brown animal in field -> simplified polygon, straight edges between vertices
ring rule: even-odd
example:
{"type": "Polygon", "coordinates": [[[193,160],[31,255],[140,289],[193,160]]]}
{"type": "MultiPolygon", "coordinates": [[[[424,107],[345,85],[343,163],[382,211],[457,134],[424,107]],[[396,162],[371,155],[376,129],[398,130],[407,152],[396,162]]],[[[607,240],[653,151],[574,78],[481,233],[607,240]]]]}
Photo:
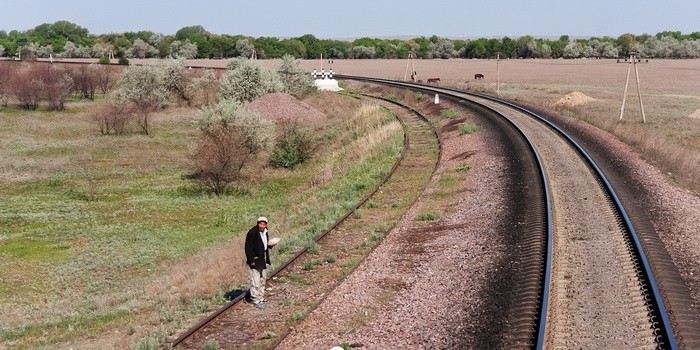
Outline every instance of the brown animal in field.
{"type": "Polygon", "coordinates": [[[437,84],[440,82],[440,78],[428,78],[427,81],[428,84],[432,83],[437,84]]]}
{"type": "Polygon", "coordinates": [[[478,73],[474,75],[474,79],[477,80],[482,80],[484,79],[484,75],[479,73],[478,73]]]}

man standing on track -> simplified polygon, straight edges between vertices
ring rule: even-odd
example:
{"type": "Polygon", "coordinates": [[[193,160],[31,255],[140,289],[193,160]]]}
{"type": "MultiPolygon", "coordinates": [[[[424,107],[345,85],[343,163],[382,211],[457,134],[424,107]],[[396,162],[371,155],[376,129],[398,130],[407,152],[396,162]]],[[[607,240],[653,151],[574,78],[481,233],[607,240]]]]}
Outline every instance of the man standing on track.
{"type": "Polygon", "coordinates": [[[267,265],[270,264],[269,251],[270,247],[267,226],[267,218],[260,216],[257,221],[257,225],[253,227],[248,231],[245,242],[245,250],[247,263],[250,268],[251,287],[250,288],[251,301],[255,304],[258,309],[264,309],[266,300],[264,299],[265,285],[267,277],[267,265]]]}

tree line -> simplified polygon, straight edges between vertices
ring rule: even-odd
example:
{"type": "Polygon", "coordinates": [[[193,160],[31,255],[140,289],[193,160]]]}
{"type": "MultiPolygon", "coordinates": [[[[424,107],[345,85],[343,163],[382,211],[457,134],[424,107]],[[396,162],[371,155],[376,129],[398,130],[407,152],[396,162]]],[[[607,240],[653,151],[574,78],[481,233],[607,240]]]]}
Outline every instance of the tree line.
{"type": "Polygon", "coordinates": [[[51,24],[45,23],[24,32],[0,30],[0,57],[21,57],[27,59],[42,57],[99,58],[113,56],[119,58],[232,58],[237,57],[278,58],[289,55],[299,59],[314,59],[319,57],[364,59],[381,58],[385,59],[406,58],[410,52],[417,58],[494,58],[498,54],[503,58],[613,58],[626,57],[632,50],[647,58],[700,58],[700,32],[684,34],[679,31],[665,31],[652,35],[623,34],[616,38],[606,37],[595,37],[571,40],[567,34],[555,40],[525,36],[514,38],[451,39],[437,36],[412,38],[407,40],[394,39],[362,38],[350,41],[317,38],[311,34],[290,38],[262,37],[210,33],[201,25],[183,27],[173,35],[144,31],[94,35],[79,25],[66,21],[59,21],[51,24]]]}

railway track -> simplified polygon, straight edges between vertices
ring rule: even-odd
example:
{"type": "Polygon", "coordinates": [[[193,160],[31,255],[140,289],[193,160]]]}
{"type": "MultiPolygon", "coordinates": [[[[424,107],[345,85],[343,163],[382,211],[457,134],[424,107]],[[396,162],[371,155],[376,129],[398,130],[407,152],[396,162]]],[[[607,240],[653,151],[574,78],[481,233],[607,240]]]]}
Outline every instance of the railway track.
{"type": "MultiPolygon", "coordinates": [[[[538,308],[538,316],[522,322],[504,336],[508,348],[596,348],[662,349],[691,348],[697,344],[697,329],[689,318],[684,316],[689,298],[676,296],[680,288],[670,283],[666,289],[669,295],[664,296],[654,276],[647,252],[657,256],[662,255],[654,252],[664,247],[643,245],[651,239],[638,235],[614,188],[586,151],[559,128],[535,114],[512,104],[487,96],[451,89],[362,77],[337,76],[338,79],[351,79],[438,94],[461,103],[481,105],[499,114],[518,127],[534,146],[534,152],[541,157],[551,205],[548,242],[538,244],[552,247],[538,258],[548,263],[539,266],[542,277],[537,301],[529,297],[521,298],[521,308],[538,308]],[[673,320],[665,305],[664,299],[677,306],[673,320]],[[530,326],[533,330],[527,343],[519,335],[525,334],[530,326]]],[[[673,265],[662,261],[656,265],[672,269],[673,265]]],[[[657,273],[663,275],[665,271],[658,269],[657,273]]],[[[532,291],[529,284],[525,290],[532,291]]]]}
{"type": "Polygon", "coordinates": [[[278,343],[290,329],[290,321],[298,321],[315,308],[336,285],[356,267],[398,220],[405,209],[410,207],[421,193],[411,189],[418,184],[424,188],[436,170],[441,151],[441,145],[437,133],[425,117],[414,110],[407,109],[404,113],[396,113],[404,129],[404,150],[399,160],[375,190],[335,224],[316,238],[315,245],[318,249],[301,251],[272,273],[268,283],[270,299],[282,300],[282,306],[269,304],[265,311],[260,311],[245,303],[244,294],[238,297],[216,311],[182,334],[170,346],[174,348],[200,348],[208,339],[215,339],[221,348],[239,348],[256,343],[268,349],[278,343]],[[274,317],[266,318],[265,327],[268,331],[261,338],[258,318],[261,312],[274,313],[274,317]],[[334,263],[322,264],[332,256],[334,263]]]}
{"type": "MultiPolygon", "coordinates": [[[[338,79],[356,80],[431,93],[477,108],[482,108],[499,115],[519,130],[531,146],[533,156],[540,163],[543,198],[537,206],[542,208],[542,215],[528,223],[532,236],[524,239],[525,245],[520,255],[523,259],[518,267],[523,273],[518,284],[517,301],[508,329],[502,331],[503,343],[508,348],[600,348],[661,349],[691,348],[697,344],[697,330],[684,314],[683,304],[688,298],[674,296],[681,288],[668,284],[666,290],[671,296],[663,294],[646,254],[660,256],[652,250],[664,250],[656,244],[649,248],[649,239],[638,235],[614,188],[585,150],[559,128],[533,113],[511,104],[491,97],[458,90],[378,79],[339,75],[338,79]],[[668,313],[667,304],[675,305],[675,313],[668,313]]],[[[672,269],[674,264],[658,260],[654,265],[672,269]]],[[[186,334],[173,344],[189,344],[185,340],[192,336],[186,334]]],[[[275,335],[275,340],[268,342],[268,347],[277,344],[282,338],[275,335]]]]}

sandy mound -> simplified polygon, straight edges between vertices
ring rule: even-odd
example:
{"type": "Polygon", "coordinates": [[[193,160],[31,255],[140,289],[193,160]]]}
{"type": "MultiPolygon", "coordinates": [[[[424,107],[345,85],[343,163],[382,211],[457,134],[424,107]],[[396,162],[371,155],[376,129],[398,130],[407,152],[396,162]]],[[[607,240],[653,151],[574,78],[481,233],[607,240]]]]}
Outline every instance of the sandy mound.
{"type": "Polygon", "coordinates": [[[564,105],[575,106],[585,104],[592,101],[596,100],[580,92],[572,92],[561,99],[557,101],[556,105],[564,105]]]}
{"type": "Polygon", "coordinates": [[[313,124],[324,121],[327,119],[323,113],[304,102],[298,100],[292,95],[281,93],[270,93],[262,96],[256,100],[246,105],[245,109],[250,111],[259,113],[262,118],[277,122],[297,121],[303,124],[313,124]]]}
{"type": "Polygon", "coordinates": [[[696,111],[689,115],[690,118],[699,119],[700,119],[700,109],[697,109],[696,111]]]}

